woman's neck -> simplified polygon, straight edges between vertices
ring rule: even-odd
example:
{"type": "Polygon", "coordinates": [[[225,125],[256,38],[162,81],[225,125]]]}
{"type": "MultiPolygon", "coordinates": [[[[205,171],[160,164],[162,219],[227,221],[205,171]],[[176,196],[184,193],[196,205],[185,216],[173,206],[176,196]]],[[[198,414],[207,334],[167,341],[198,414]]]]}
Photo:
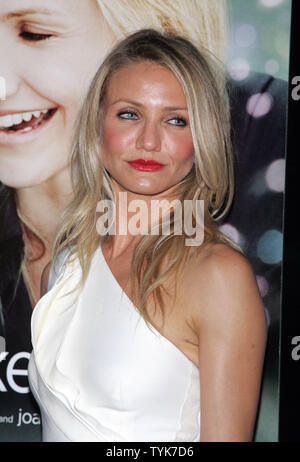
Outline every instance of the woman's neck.
{"type": "Polygon", "coordinates": [[[24,219],[25,224],[29,224],[42,240],[46,248],[46,252],[50,254],[57,224],[62,212],[66,206],[70,201],[72,197],[70,176],[69,169],[65,169],[54,177],[45,182],[31,187],[21,188],[16,190],[16,197],[18,210],[20,214],[24,219]]]}
{"type": "Polygon", "coordinates": [[[136,244],[143,234],[148,234],[150,228],[160,220],[159,212],[168,218],[170,210],[169,206],[175,199],[172,195],[173,189],[154,195],[141,195],[130,191],[126,191],[120,187],[120,185],[113,180],[112,182],[114,187],[116,197],[115,220],[115,225],[114,236],[109,246],[111,258],[117,257],[129,251],[132,251],[136,244]],[[166,207],[165,212],[158,210],[158,201],[164,201],[166,207]]]}

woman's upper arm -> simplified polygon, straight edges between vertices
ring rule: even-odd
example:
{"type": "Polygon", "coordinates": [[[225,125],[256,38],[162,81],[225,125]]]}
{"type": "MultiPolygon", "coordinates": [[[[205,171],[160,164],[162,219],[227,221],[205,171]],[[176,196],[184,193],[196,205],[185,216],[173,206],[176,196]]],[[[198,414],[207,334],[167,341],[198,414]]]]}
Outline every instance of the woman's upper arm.
{"type": "Polygon", "coordinates": [[[201,307],[194,314],[194,323],[198,332],[199,342],[200,393],[201,405],[201,441],[251,441],[258,403],[267,332],[265,314],[253,271],[247,259],[237,252],[228,248],[222,248],[221,253],[215,255],[207,261],[201,271],[205,270],[206,275],[198,286],[198,299],[202,300],[201,307]]]}

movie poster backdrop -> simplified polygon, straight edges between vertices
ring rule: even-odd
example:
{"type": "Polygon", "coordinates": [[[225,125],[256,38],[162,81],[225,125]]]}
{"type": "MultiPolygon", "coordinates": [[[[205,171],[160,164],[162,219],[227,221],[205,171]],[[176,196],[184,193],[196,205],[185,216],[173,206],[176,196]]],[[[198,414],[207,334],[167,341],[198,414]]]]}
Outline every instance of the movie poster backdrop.
{"type": "MultiPolygon", "coordinates": [[[[268,324],[268,341],[263,375],[261,396],[254,439],[258,441],[278,441],[279,369],[279,341],[282,253],[282,233],[287,104],[288,96],[289,35],[291,10],[291,0],[227,0],[230,16],[226,53],[226,63],[228,71],[228,86],[230,93],[234,141],[237,153],[236,168],[236,194],[231,211],[221,225],[222,230],[240,245],[253,266],[264,305],[268,324]]],[[[13,130],[11,119],[4,128],[1,106],[8,110],[33,110],[29,105],[32,95],[22,80],[23,70],[31,64],[26,61],[26,53],[21,57],[5,52],[11,41],[10,30],[5,28],[3,20],[0,16],[0,182],[0,278],[0,441],[41,441],[41,430],[39,409],[30,392],[28,384],[27,367],[31,350],[30,329],[31,304],[21,265],[24,248],[24,235],[14,193],[13,172],[8,182],[7,164],[11,149],[1,131],[9,128],[13,130]]],[[[55,21],[41,27],[33,22],[32,29],[24,29],[19,39],[27,41],[26,46],[40,47],[40,67],[47,66],[47,54],[43,48],[42,41],[51,39],[51,34],[55,27],[61,27],[59,17],[55,21]]],[[[51,86],[39,81],[31,89],[37,101],[41,101],[45,98],[55,101],[51,86]]],[[[77,58],[79,66],[82,58],[80,48],[69,50],[66,46],[64,60],[77,58]]],[[[70,76],[60,76],[60,69],[54,69],[48,80],[58,75],[65,83],[70,76]]],[[[25,0],[26,7],[36,7],[36,0],[25,0]]],[[[14,154],[22,160],[22,150],[20,145],[14,154]]],[[[64,97],[61,87],[58,92],[64,105],[64,97]]],[[[20,0],[15,0],[9,5],[20,4],[20,0]]],[[[27,125],[17,127],[26,131],[27,125]]],[[[92,79],[92,71],[85,78],[92,79]]],[[[148,0],[155,7],[155,0],[148,0]]],[[[32,155],[32,170],[35,161],[32,155]]],[[[30,141],[23,147],[28,149],[30,141]]],[[[37,114],[37,119],[44,114],[37,114]]],[[[7,2],[0,0],[2,5],[7,2]]]]}

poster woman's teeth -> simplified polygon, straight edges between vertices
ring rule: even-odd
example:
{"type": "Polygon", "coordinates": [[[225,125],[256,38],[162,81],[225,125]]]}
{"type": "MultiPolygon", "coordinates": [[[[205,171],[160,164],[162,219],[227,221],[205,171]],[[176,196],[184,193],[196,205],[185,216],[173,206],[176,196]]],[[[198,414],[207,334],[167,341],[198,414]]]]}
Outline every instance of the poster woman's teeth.
{"type": "Polygon", "coordinates": [[[51,117],[57,109],[43,109],[45,110],[32,111],[28,112],[8,114],[0,117],[0,130],[8,133],[17,132],[21,133],[30,131],[36,128],[51,117]]]}
{"type": "Polygon", "coordinates": [[[28,112],[12,114],[0,117],[0,128],[9,128],[15,125],[19,124],[24,121],[28,122],[29,121],[34,117],[39,118],[42,112],[44,114],[48,112],[47,108],[46,110],[38,111],[28,112]]]}

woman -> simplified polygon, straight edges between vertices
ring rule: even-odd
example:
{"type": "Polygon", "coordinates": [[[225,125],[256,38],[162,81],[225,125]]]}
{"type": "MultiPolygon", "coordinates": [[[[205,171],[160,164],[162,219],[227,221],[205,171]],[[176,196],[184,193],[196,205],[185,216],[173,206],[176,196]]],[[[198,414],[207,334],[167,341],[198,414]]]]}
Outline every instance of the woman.
{"type": "MultiPolygon", "coordinates": [[[[65,211],[55,243],[49,289],[36,306],[32,320],[33,351],[29,365],[30,384],[42,410],[44,441],[199,441],[251,441],[258,399],[266,336],[265,315],[253,273],[247,260],[219,230],[217,220],[226,213],[233,196],[233,171],[230,138],[229,107],[220,68],[203,48],[201,52],[185,39],[151,30],[142,30],[121,42],[106,58],[96,74],[84,104],[73,152],[72,174],[74,198],[65,211]],[[202,246],[186,246],[186,228],[181,224],[181,233],[175,232],[177,206],[179,202],[185,216],[186,204],[191,204],[194,224],[202,226],[196,208],[197,200],[204,200],[204,238],[202,246]],[[174,205],[170,218],[170,234],[151,233],[157,223],[150,208],[159,199],[174,205]],[[115,205],[115,234],[109,232],[106,217],[98,222],[96,212],[107,199],[115,205]],[[132,233],[129,226],[137,199],[144,205],[148,223],[132,233]],[[126,214],[120,203],[126,192],[126,214]]],[[[169,217],[164,213],[160,223],[169,217]]]]}
{"type": "Polygon", "coordinates": [[[55,228],[62,211],[72,198],[69,169],[70,159],[70,147],[74,124],[90,83],[103,58],[116,40],[142,27],[156,27],[160,30],[174,30],[191,36],[196,43],[204,43],[220,56],[224,41],[224,1],[210,0],[182,2],[178,0],[129,0],[125,2],[118,0],[63,0],[14,0],[9,2],[0,2],[0,73],[6,82],[6,99],[0,102],[0,350],[7,352],[6,360],[0,363],[0,379],[5,391],[0,397],[2,414],[9,416],[13,415],[16,425],[2,425],[0,440],[4,441],[29,440],[39,440],[39,426],[25,425],[17,426],[20,411],[34,415],[38,412],[29,392],[27,377],[17,377],[16,388],[12,387],[7,373],[13,364],[26,375],[29,353],[32,349],[30,334],[30,321],[33,308],[40,297],[41,275],[51,256],[55,228]]]}

